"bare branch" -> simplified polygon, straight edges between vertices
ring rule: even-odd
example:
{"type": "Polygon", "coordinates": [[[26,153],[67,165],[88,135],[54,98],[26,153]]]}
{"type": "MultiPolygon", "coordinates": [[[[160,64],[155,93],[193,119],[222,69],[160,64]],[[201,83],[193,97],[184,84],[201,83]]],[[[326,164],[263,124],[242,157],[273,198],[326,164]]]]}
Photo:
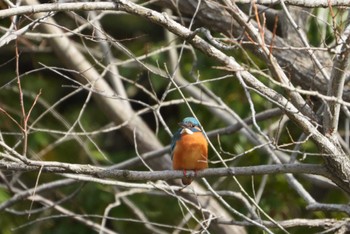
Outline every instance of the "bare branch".
{"type": "MultiPolygon", "coordinates": [[[[350,38],[350,25],[348,25],[343,34],[339,43],[338,49],[338,53],[335,57],[335,59],[332,70],[331,76],[330,83],[328,87],[328,96],[332,96],[337,98],[341,98],[343,96],[345,79],[346,77],[345,71],[346,71],[349,64],[350,48],[349,50],[350,38]]],[[[333,102],[328,102],[328,106],[325,108],[324,115],[324,130],[326,135],[330,137],[336,142],[337,142],[336,138],[336,134],[338,130],[339,115],[341,106],[339,103],[333,102]]]]}
{"type": "MultiPolygon", "coordinates": [[[[295,227],[322,227],[327,228],[335,226],[344,225],[349,221],[347,220],[326,219],[315,219],[317,220],[311,219],[293,219],[289,220],[286,220],[277,222],[280,223],[278,224],[286,228],[295,227]]],[[[218,220],[219,223],[234,225],[251,226],[253,226],[248,222],[232,221],[228,221],[218,220]]],[[[268,227],[276,227],[276,224],[267,221],[263,221],[263,224],[268,227]]]]}
{"type": "MultiPolygon", "coordinates": [[[[183,177],[183,171],[142,171],[120,170],[106,168],[88,165],[48,162],[38,162],[37,165],[26,165],[22,163],[8,162],[0,162],[0,169],[4,170],[21,171],[23,172],[37,170],[42,166],[42,172],[57,173],[69,173],[95,176],[98,178],[109,178],[129,180],[165,180],[178,179],[183,177]]],[[[266,165],[243,167],[221,168],[210,168],[196,173],[193,171],[188,171],[187,175],[193,177],[221,176],[256,175],[288,173],[302,174],[303,173],[321,175],[326,177],[330,176],[326,169],[322,165],[304,164],[279,164],[277,165],[266,165]]]]}
{"type": "MultiPolygon", "coordinates": [[[[350,3],[346,0],[310,0],[306,1],[302,0],[284,0],[284,3],[289,5],[293,5],[297,6],[314,8],[315,7],[322,7],[337,6],[350,6],[350,3]]],[[[255,2],[258,4],[266,5],[270,5],[279,4],[281,0],[256,0],[255,2]]],[[[249,4],[252,2],[249,0],[237,0],[236,3],[242,3],[249,4]]]]}

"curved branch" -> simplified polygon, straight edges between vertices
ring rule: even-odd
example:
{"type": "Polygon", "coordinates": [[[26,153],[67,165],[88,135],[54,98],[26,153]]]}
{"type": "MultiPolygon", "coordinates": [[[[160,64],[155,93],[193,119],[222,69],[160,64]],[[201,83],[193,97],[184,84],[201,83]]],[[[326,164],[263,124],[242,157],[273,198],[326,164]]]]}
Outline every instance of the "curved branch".
{"type": "Polygon", "coordinates": [[[48,183],[42,184],[35,188],[22,191],[17,193],[9,199],[4,202],[0,204],[0,210],[2,210],[10,206],[11,206],[18,201],[28,197],[34,194],[35,193],[36,194],[40,193],[44,191],[51,190],[61,187],[76,183],[79,181],[73,179],[62,179],[64,180],[60,180],[48,183]]]}

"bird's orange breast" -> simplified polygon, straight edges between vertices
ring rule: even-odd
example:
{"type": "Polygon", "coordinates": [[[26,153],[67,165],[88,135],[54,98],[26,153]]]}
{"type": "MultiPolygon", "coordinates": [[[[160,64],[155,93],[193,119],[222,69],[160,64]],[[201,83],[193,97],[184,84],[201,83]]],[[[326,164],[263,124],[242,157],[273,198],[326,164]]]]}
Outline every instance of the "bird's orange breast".
{"type": "Polygon", "coordinates": [[[202,132],[195,132],[192,134],[188,134],[184,133],[181,137],[176,143],[173,154],[173,170],[199,170],[204,169],[208,167],[208,144],[202,132]]]}

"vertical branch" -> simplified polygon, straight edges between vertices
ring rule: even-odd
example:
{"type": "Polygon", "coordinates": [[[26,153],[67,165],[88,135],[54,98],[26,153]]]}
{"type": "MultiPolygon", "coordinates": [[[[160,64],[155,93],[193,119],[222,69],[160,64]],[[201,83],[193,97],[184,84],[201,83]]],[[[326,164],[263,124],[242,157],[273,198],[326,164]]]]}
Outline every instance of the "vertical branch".
{"type": "MultiPolygon", "coordinates": [[[[15,43],[15,56],[16,66],[15,70],[18,88],[19,92],[20,106],[22,117],[22,125],[20,122],[19,126],[23,133],[23,149],[22,154],[25,158],[26,157],[28,149],[28,121],[31,113],[41,93],[41,89],[35,98],[33,103],[28,112],[29,113],[26,113],[24,101],[24,95],[23,93],[21,81],[19,67],[19,60],[20,56],[18,44],[18,38],[16,38],[15,43]]],[[[13,24],[16,31],[17,29],[17,22],[13,22],[13,24]]],[[[17,21],[17,17],[15,17],[14,20],[17,21]]],[[[13,118],[9,116],[11,119],[13,118]]]]}
{"type": "Polygon", "coordinates": [[[27,118],[24,104],[22,87],[20,78],[19,67],[19,56],[18,43],[18,39],[17,38],[15,42],[15,46],[16,66],[16,73],[17,81],[19,92],[20,101],[20,105],[22,116],[22,123],[23,125],[21,129],[22,129],[24,142],[22,154],[24,156],[28,155],[27,154],[28,135],[27,128],[27,118]]]}
{"type": "MultiPolygon", "coordinates": [[[[328,87],[327,95],[335,97],[339,100],[341,100],[343,95],[345,78],[345,72],[348,66],[349,62],[350,48],[349,49],[350,39],[350,23],[344,31],[343,35],[340,39],[337,54],[334,61],[331,74],[330,83],[328,87]]],[[[328,101],[328,106],[325,110],[324,117],[324,130],[326,135],[334,139],[336,135],[338,128],[339,115],[340,111],[341,104],[337,102],[328,101]]]]}

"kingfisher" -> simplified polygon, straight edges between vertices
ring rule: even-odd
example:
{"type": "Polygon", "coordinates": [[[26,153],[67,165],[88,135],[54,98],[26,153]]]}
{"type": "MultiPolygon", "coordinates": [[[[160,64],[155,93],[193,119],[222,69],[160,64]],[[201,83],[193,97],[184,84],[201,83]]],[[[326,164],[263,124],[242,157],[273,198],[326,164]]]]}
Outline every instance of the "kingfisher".
{"type": "Polygon", "coordinates": [[[184,174],[184,178],[182,180],[183,185],[189,185],[194,179],[186,176],[186,170],[192,170],[196,171],[208,168],[208,143],[202,131],[199,123],[197,119],[192,117],[185,117],[183,121],[179,123],[180,127],[174,135],[172,139],[171,146],[171,155],[173,163],[173,170],[183,170],[184,174]]]}

